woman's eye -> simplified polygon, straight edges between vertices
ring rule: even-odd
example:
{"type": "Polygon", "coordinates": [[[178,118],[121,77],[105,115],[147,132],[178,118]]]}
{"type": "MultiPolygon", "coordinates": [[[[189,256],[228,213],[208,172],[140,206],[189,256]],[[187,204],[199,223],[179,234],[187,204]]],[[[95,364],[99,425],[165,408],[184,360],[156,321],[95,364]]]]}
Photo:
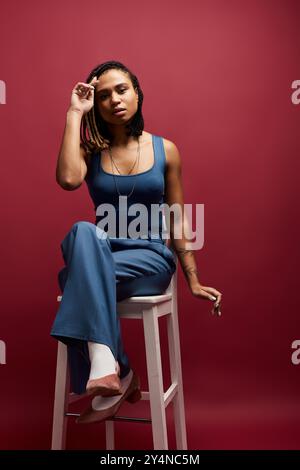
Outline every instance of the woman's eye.
{"type": "MultiPolygon", "coordinates": [[[[105,94],[107,95],[102,95],[101,94],[100,99],[104,99],[109,95],[105,94]]],[[[120,92],[122,93],[126,91],[128,89],[121,89],[120,92]]]]}

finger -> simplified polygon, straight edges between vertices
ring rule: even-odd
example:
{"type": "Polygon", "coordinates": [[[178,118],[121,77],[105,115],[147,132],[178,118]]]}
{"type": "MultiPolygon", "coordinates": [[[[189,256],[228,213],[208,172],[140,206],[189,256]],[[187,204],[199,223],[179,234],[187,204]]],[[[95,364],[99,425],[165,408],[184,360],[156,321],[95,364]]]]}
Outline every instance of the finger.
{"type": "Polygon", "coordinates": [[[84,87],[80,85],[81,86],[78,86],[75,90],[75,94],[76,92],[79,96],[83,96],[86,92],[85,88],[84,87]]]}
{"type": "Polygon", "coordinates": [[[215,314],[218,316],[221,316],[221,312],[220,308],[216,308],[214,307],[211,311],[212,315],[216,315],[215,314]]]}
{"type": "Polygon", "coordinates": [[[215,311],[218,315],[220,311],[220,305],[216,306],[215,307],[215,311]]]}
{"type": "Polygon", "coordinates": [[[218,307],[219,306],[221,302],[222,294],[219,294],[217,297],[216,306],[218,307]]]}
{"type": "Polygon", "coordinates": [[[89,85],[83,82],[79,82],[75,85],[74,89],[83,89],[88,86],[89,86],[89,85]]]}
{"type": "Polygon", "coordinates": [[[222,296],[222,294],[220,292],[213,288],[209,287],[205,287],[206,290],[209,291],[209,292],[211,296],[211,300],[215,300],[216,302],[216,304],[220,304],[222,296]]]}
{"type": "Polygon", "coordinates": [[[216,310],[216,312],[217,316],[221,316],[221,311],[219,306],[216,310]]]}
{"type": "Polygon", "coordinates": [[[221,295],[223,294],[214,288],[210,287],[202,286],[203,290],[204,289],[211,294],[216,297],[220,295],[221,295]]]}
{"type": "Polygon", "coordinates": [[[90,85],[84,85],[86,86],[82,86],[78,89],[83,93],[87,93],[91,90],[94,90],[94,87],[90,85]]]}
{"type": "Polygon", "coordinates": [[[83,93],[87,93],[90,90],[94,89],[93,85],[88,84],[80,82],[81,83],[78,83],[76,88],[79,92],[83,94],[83,93]]]}
{"type": "Polygon", "coordinates": [[[95,75],[93,78],[89,83],[89,85],[95,86],[99,81],[95,75]]]}
{"type": "Polygon", "coordinates": [[[214,308],[211,310],[211,314],[214,315],[218,315],[218,311],[214,308]]]}
{"type": "Polygon", "coordinates": [[[213,295],[211,295],[208,291],[207,293],[208,288],[206,287],[202,287],[201,291],[201,295],[205,298],[212,301],[216,301],[217,299],[218,298],[213,295]]]}

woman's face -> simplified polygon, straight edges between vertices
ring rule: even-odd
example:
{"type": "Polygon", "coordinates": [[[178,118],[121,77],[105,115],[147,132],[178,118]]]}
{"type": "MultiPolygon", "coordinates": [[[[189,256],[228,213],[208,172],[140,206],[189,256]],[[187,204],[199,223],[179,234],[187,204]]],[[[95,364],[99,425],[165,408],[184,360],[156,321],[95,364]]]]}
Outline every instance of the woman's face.
{"type": "Polygon", "coordinates": [[[95,104],[102,118],[108,123],[118,125],[127,123],[135,114],[138,108],[138,93],[134,89],[128,74],[116,69],[111,69],[99,76],[99,81],[96,86],[95,95],[95,104]],[[118,108],[122,108],[126,110],[120,114],[114,114],[114,110],[118,108]]]}

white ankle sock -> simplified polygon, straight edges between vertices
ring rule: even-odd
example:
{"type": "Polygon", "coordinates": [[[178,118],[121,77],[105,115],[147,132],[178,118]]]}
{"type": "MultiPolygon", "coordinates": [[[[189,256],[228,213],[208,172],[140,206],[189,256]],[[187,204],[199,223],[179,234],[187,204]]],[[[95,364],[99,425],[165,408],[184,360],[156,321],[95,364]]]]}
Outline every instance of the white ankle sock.
{"type": "Polygon", "coordinates": [[[88,342],[89,358],[90,356],[91,366],[89,380],[96,379],[108,375],[116,373],[116,361],[113,355],[111,349],[107,345],[99,343],[92,342],[88,342]]]}
{"type": "MultiPolygon", "coordinates": [[[[109,408],[119,401],[122,395],[118,395],[116,396],[107,397],[97,396],[92,400],[92,408],[97,411],[109,408]]],[[[120,380],[121,384],[121,390],[122,394],[124,394],[128,387],[132,379],[133,373],[132,369],[125,377],[120,380]]]]}

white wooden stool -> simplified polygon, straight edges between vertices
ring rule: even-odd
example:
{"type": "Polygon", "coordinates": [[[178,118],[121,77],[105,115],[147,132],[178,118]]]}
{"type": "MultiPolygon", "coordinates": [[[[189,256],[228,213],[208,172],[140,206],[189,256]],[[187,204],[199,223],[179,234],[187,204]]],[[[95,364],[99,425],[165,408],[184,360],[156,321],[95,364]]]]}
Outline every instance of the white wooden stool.
{"type": "MultiPolygon", "coordinates": [[[[176,255],[176,268],[169,286],[164,294],[151,296],[134,296],[117,303],[117,310],[120,318],[135,319],[143,320],[144,333],[146,350],[146,359],[149,391],[142,391],[142,400],[150,400],[151,420],[117,416],[106,420],[106,449],[111,450],[115,449],[114,428],[114,421],[121,421],[152,422],[153,445],[155,450],[168,449],[168,441],[166,419],[166,408],[169,403],[173,403],[174,418],[176,437],[176,449],[187,450],[187,445],[185,415],[181,365],[180,344],[177,305],[177,278],[178,260],[176,255]],[[164,392],[158,318],[167,315],[167,325],[171,380],[171,386],[164,392]]],[[[58,347],[55,392],[52,439],[52,449],[64,449],[65,445],[68,416],[79,416],[79,413],[68,413],[68,405],[87,396],[77,395],[70,392],[70,386],[67,356],[67,346],[58,340],[58,347]]],[[[60,301],[62,297],[58,296],[56,300],[60,301]]]]}

